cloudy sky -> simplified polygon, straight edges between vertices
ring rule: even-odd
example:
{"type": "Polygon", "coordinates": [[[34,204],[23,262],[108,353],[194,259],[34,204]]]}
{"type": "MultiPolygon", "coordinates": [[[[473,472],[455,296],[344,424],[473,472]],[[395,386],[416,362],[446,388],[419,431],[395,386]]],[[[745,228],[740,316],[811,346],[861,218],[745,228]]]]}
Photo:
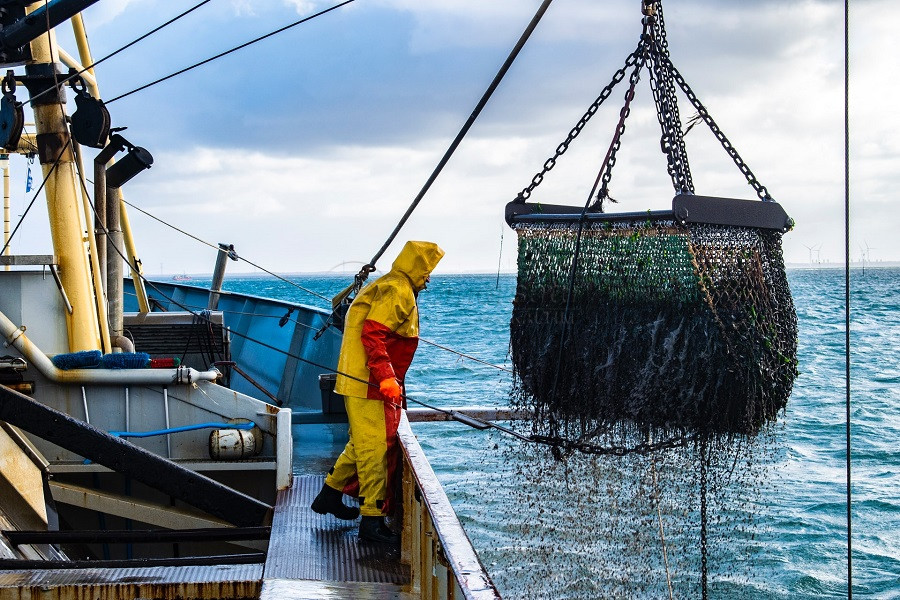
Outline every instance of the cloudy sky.
{"type": "MultiPolygon", "coordinates": [[[[114,126],[128,126],[125,137],[153,152],[154,166],[124,187],[127,200],[203,239],[231,243],[248,259],[279,272],[325,271],[372,258],[451,142],[539,5],[537,0],[358,0],[352,4],[186,74],[109,104],[114,126]]],[[[798,223],[784,238],[789,262],[843,261],[843,3],[829,0],[666,0],[665,6],[672,59],[760,180],[798,223]]],[[[379,266],[386,267],[404,239],[431,239],[445,247],[444,271],[513,270],[515,263],[514,234],[504,227],[503,208],[531,178],[636,45],[640,29],[639,0],[556,0],[471,132],[379,266]]],[[[900,260],[895,201],[900,123],[894,99],[899,60],[893,42],[900,6],[889,0],[859,0],[851,5],[853,261],[867,248],[869,260],[900,260]]],[[[103,98],[111,98],[331,5],[317,0],[215,0],[97,68],[103,98]]],[[[613,177],[612,193],[624,211],[670,206],[672,190],[658,146],[659,134],[646,75],[641,82],[613,177]]],[[[619,87],[532,199],[546,202],[583,205],[610,139],[625,89],[619,87]]],[[[178,0],[107,0],[84,12],[95,60],[104,56],[196,3],[178,0]]],[[[211,272],[215,252],[131,210],[140,255],[149,274],[211,272]]],[[[697,193],[755,199],[752,190],[706,129],[698,125],[686,138],[697,193]]],[[[48,252],[39,208],[34,210],[14,248],[16,252],[48,252]]],[[[24,194],[24,161],[13,161],[13,222],[31,197],[24,194]]],[[[60,31],[60,43],[76,55],[70,36],[60,31]]],[[[683,118],[693,114],[681,97],[683,118]]],[[[249,270],[240,262],[231,271],[249,270]]]]}

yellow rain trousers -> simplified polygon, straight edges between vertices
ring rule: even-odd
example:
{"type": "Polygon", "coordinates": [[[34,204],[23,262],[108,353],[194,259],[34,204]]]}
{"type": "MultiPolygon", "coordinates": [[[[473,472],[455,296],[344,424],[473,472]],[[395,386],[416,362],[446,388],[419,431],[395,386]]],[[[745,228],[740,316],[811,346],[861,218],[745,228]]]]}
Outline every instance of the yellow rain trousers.
{"type": "Polygon", "coordinates": [[[418,343],[418,315],[416,296],[425,287],[429,276],[445,253],[432,242],[408,241],[401,251],[389,272],[362,289],[352,304],[346,316],[335,391],[344,395],[350,428],[350,439],[326,479],[327,485],[346,494],[360,497],[360,513],[365,516],[379,516],[393,512],[394,487],[399,483],[399,450],[396,434],[403,408],[379,394],[379,382],[395,377],[403,389],[404,380],[418,343]]]}

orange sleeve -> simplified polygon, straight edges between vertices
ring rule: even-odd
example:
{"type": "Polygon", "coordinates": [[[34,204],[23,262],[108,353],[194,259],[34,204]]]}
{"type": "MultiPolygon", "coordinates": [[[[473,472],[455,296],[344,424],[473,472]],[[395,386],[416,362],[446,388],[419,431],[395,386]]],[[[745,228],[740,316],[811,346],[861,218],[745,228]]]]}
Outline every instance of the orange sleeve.
{"type": "Polygon", "coordinates": [[[366,355],[366,362],[372,376],[378,382],[395,377],[395,373],[387,349],[387,338],[392,332],[387,326],[374,320],[366,319],[363,324],[361,339],[366,355]]]}

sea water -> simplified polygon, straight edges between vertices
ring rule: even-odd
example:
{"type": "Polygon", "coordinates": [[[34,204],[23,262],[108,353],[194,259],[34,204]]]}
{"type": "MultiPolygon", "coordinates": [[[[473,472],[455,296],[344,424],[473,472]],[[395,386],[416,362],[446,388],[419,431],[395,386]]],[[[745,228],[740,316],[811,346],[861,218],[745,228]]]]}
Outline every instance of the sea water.
{"type": "MultiPolygon", "coordinates": [[[[718,506],[718,511],[743,515],[743,525],[715,537],[709,552],[710,598],[817,598],[846,596],[847,566],[844,311],[843,271],[834,269],[789,270],[789,278],[799,320],[799,372],[788,406],[748,464],[734,465],[734,469],[752,469],[757,489],[732,494],[737,506],[718,506]]],[[[618,476],[605,483],[603,474],[625,466],[576,458],[567,465],[544,467],[545,478],[536,477],[534,462],[547,459],[496,431],[479,432],[457,423],[414,424],[417,435],[487,569],[505,598],[596,598],[620,596],[667,597],[665,573],[658,569],[632,570],[625,564],[618,579],[610,573],[609,557],[620,547],[622,559],[645,553],[658,565],[662,545],[653,518],[615,529],[609,526],[615,490],[635,487],[618,476]]],[[[852,271],[851,395],[853,499],[853,582],[856,596],[900,599],[900,269],[869,269],[852,271]]],[[[494,365],[483,364],[422,342],[408,377],[409,395],[443,407],[506,405],[510,388],[509,325],[515,275],[437,275],[419,298],[422,337],[494,365]]],[[[226,289],[319,306],[327,303],[277,279],[235,276],[226,280],[226,289]]],[[[677,510],[662,519],[675,530],[667,542],[674,568],[681,564],[684,572],[674,574],[675,597],[699,597],[695,569],[689,559],[678,563],[678,556],[697,556],[689,534],[678,549],[677,510]]],[[[352,274],[291,278],[328,298],[349,283],[352,274]]],[[[679,517],[691,521],[690,509],[679,517]]]]}

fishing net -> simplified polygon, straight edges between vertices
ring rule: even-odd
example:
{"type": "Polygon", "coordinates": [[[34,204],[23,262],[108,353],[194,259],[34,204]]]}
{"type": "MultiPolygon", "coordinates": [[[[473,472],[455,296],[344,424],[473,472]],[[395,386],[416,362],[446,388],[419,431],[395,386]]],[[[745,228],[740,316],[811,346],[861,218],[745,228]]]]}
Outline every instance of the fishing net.
{"type": "Polygon", "coordinates": [[[513,405],[533,411],[532,433],[567,446],[595,443],[636,445],[656,441],[755,435],[785,407],[796,374],[797,322],[783,264],[780,232],[752,228],[697,224],[686,225],[644,217],[626,221],[579,223],[537,222],[515,224],[519,240],[518,277],[511,324],[511,348],[514,366],[513,405]],[[578,244],[578,260],[572,267],[578,244]]]}

